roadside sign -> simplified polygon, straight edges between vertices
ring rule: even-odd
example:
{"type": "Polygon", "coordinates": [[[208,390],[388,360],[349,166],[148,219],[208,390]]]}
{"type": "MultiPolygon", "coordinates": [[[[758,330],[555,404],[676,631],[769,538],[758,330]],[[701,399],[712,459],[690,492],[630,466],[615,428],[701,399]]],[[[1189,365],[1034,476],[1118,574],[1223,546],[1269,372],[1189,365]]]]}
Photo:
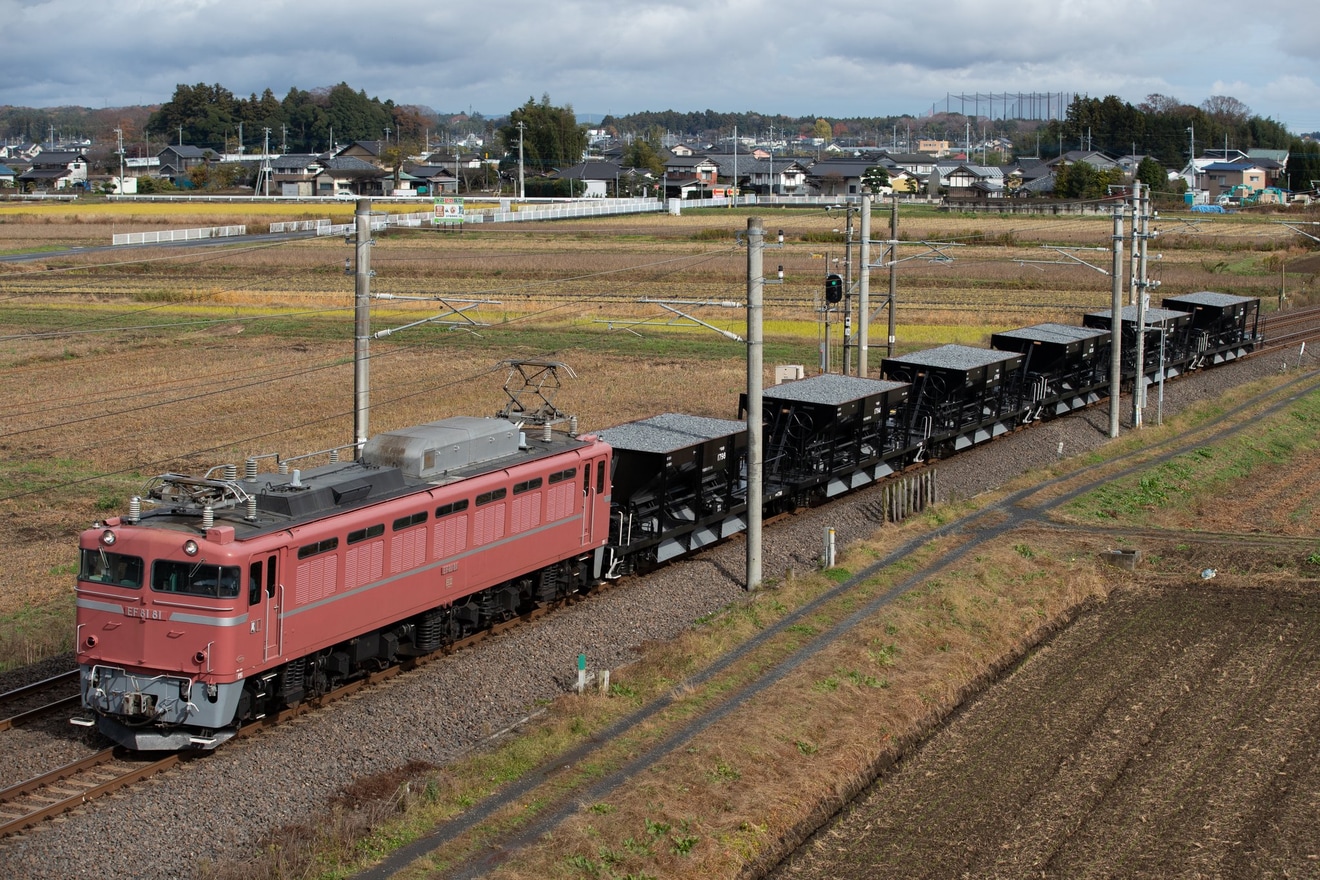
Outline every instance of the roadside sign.
{"type": "Polygon", "coordinates": [[[461,225],[464,221],[464,199],[456,197],[435,198],[434,205],[434,211],[431,221],[432,225],[461,225]]]}

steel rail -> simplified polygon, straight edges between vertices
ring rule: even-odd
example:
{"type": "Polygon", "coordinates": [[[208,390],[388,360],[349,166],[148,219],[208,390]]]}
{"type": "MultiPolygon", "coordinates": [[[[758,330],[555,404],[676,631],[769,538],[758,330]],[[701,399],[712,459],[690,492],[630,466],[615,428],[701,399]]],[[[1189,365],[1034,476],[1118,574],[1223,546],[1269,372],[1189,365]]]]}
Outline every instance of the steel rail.
{"type": "Polygon", "coordinates": [[[176,753],[142,765],[132,766],[108,779],[102,777],[104,772],[115,772],[105,765],[124,760],[118,748],[107,748],[44,774],[0,791],[0,837],[8,836],[75,809],[91,800],[119,790],[156,775],[180,763],[186,756],[176,753]],[[19,812],[15,812],[10,805],[19,805],[19,812]],[[85,783],[78,780],[81,775],[87,777],[85,783]],[[23,805],[25,799],[31,806],[23,805]]]}
{"type": "MultiPolygon", "coordinates": [[[[76,682],[79,674],[78,670],[74,669],[0,694],[0,706],[6,706],[31,697],[44,691],[56,688],[63,684],[76,682]]],[[[19,725],[42,715],[68,706],[78,701],[80,696],[74,694],[34,708],[20,711],[0,719],[0,731],[19,725]]]]}

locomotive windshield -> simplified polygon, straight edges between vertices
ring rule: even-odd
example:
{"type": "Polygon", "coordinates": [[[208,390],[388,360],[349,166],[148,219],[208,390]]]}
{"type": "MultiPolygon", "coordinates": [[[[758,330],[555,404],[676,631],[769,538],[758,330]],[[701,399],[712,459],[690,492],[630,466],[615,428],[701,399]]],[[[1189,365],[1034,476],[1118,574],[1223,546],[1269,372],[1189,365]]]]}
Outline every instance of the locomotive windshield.
{"type": "Polygon", "coordinates": [[[81,551],[81,563],[79,579],[131,589],[140,589],[143,579],[143,560],[139,557],[112,552],[97,548],[91,550],[85,549],[81,551]]]}
{"type": "Polygon", "coordinates": [[[157,560],[152,567],[151,587],[154,591],[222,598],[237,598],[239,594],[240,576],[240,567],[211,565],[200,562],[183,562],[164,560],[157,560]]]}

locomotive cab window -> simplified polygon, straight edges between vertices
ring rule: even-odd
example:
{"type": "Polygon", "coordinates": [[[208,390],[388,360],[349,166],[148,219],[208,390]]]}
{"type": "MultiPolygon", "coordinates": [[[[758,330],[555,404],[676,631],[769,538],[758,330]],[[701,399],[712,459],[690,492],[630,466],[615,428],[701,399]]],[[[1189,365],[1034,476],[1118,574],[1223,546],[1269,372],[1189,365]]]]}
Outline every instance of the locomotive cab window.
{"type": "Polygon", "coordinates": [[[139,557],[111,552],[99,548],[94,550],[82,550],[79,579],[131,589],[138,589],[142,586],[143,576],[143,560],[139,557]]]}
{"type": "Polygon", "coordinates": [[[248,600],[250,606],[254,606],[260,603],[262,595],[262,564],[259,560],[251,563],[249,569],[249,593],[248,600]]]}
{"type": "Polygon", "coordinates": [[[201,563],[158,560],[152,566],[151,587],[154,591],[208,597],[233,599],[239,596],[241,576],[239,566],[223,566],[201,563]]]}

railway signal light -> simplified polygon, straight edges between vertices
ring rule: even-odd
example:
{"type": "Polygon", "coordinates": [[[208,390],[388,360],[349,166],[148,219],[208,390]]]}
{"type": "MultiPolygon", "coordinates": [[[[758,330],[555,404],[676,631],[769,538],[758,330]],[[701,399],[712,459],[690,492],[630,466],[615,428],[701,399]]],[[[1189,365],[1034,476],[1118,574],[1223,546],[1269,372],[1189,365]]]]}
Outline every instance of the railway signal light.
{"type": "Polygon", "coordinates": [[[843,298],[843,279],[838,273],[831,273],[826,276],[825,283],[825,297],[827,302],[833,304],[841,302],[843,298]]]}

